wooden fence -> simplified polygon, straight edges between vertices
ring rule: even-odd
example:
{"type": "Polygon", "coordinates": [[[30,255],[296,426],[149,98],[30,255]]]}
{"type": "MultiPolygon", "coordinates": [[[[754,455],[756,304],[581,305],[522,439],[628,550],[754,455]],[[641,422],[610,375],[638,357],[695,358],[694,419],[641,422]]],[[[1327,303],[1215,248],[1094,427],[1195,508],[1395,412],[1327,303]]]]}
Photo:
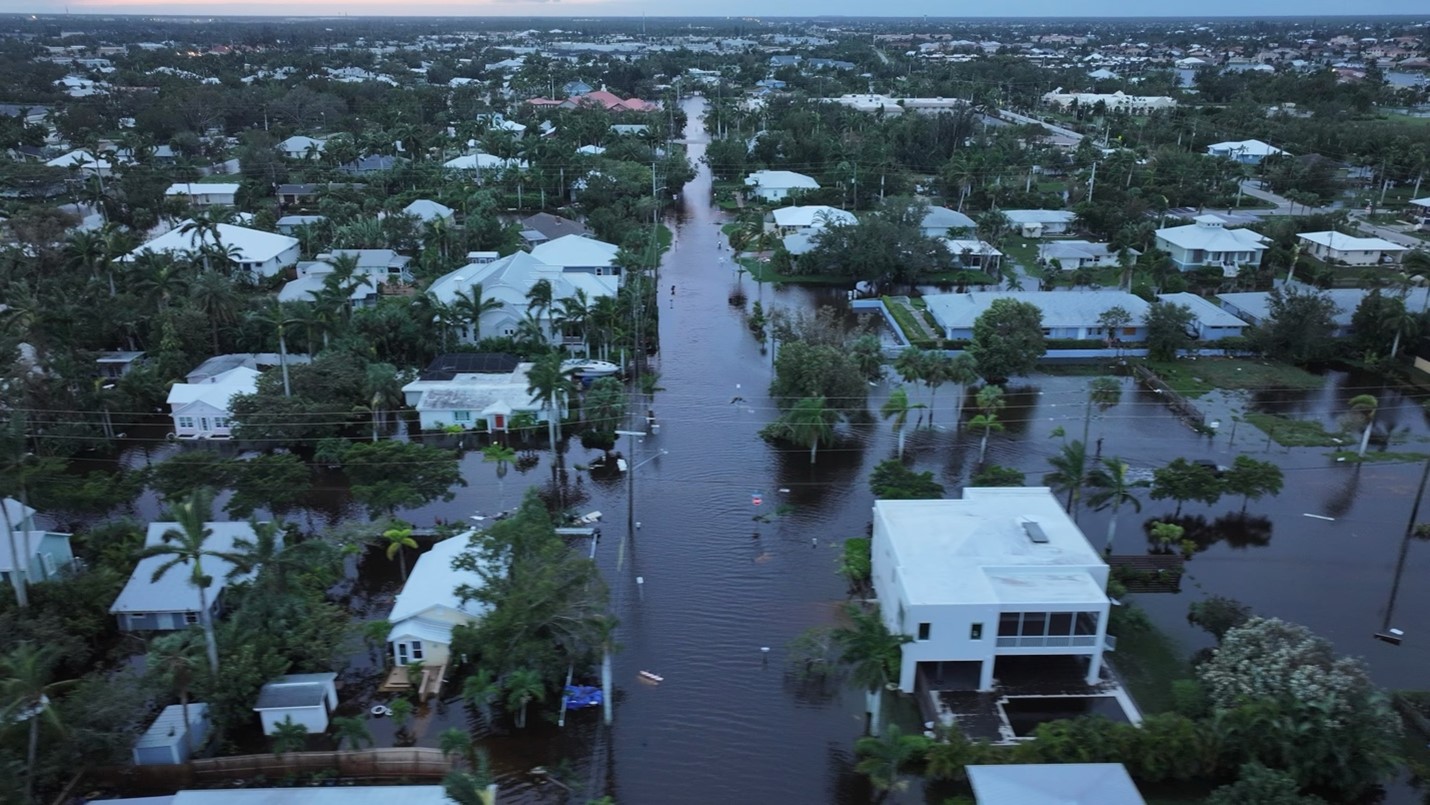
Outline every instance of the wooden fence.
{"type": "Polygon", "coordinates": [[[323,773],[339,778],[357,780],[439,780],[454,768],[453,761],[434,747],[410,747],[285,753],[281,755],[269,754],[242,755],[195,760],[188,764],[97,768],[89,777],[90,784],[118,786],[130,790],[172,790],[251,780],[260,776],[272,781],[323,773]]]}
{"type": "Polygon", "coordinates": [[[1194,428],[1200,429],[1205,427],[1206,416],[1186,398],[1177,392],[1155,373],[1140,363],[1129,363],[1134,375],[1146,386],[1156,392],[1169,407],[1181,418],[1194,428]]]}

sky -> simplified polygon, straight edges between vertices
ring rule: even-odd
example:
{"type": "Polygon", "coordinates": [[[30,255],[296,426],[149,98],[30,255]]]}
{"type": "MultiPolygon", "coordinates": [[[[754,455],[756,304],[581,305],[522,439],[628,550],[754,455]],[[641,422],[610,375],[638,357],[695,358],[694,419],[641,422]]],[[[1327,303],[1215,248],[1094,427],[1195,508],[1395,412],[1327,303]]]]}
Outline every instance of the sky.
{"type": "Polygon", "coordinates": [[[0,13],[166,14],[320,16],[344,14],[359,16],[538,16],[561,17],[594,16],[777,16],[840,15],[1004,17],[1271,16],[1418,15],[1430,18],[1430,5],[1424,0],[1360,0],[1352,4],[1342,0],[1201,0],[1191,4],[1154,0],[1001,0],[995,3],[978,3],[956,0],[897,0],[876,5],[864,0],[679,0],[655,3],[648,0],[415,0],[403,4],[385,0],[308,0],[300,5],[287,0],[0,0],[0,13]]]}

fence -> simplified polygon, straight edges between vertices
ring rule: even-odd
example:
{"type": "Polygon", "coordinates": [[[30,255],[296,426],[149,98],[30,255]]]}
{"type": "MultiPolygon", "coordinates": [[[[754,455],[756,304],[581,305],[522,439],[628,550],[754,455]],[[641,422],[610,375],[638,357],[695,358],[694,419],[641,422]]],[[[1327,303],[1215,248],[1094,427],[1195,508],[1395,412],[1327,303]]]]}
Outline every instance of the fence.
{"type": "Polygon", "coordinates": [[[1195,428],[1205,428],[1206,416],[1186,398],[1181,395],[1151,370],[1140,364],[1132,363],[1130,366],[1135,376],[1149,388],[1160,395],[1163,401],[1180,417],[1195,428]]]}
{"type": "Polygon", "coordinates": [[[413,747],[409,748],[382,748],[232,756],[196,760],[188,764],[97,768],[90,776],[91,783],[119,786],[129,790],[171,790],[249,780],[260,776],[273,781],[325,772],[339,778],[366,780],[428,779],[439,780],[454,768],[452,760],[434,747],[413,747]]]}

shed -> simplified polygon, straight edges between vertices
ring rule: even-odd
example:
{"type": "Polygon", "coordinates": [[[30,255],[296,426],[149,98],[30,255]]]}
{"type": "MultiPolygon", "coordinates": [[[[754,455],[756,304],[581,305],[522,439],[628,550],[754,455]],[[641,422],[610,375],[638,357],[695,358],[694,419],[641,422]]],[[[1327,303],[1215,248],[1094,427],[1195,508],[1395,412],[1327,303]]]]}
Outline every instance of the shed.
{"type": "Polygon", "coordinates": [[[274,734],[278,726],[290,717],[294,723],[301,724],[312,734],[327,731],[329,715],[337,706],[336,673],[286,674],[263,686],[253,710],[260,715],[265,734],[274,734]]]}
{"type": "Polygon", "coordinates": [[[175,765],[187,762],[195,750],[200,749],[208,739],[210,728],[207,703],[189,703],[188,708],[188,725],[184,719],[184,707],[179,704],[169,705],[159,714],[138,740],[133,749],[133,763],[138,766],[153,765],[175,765]]]}

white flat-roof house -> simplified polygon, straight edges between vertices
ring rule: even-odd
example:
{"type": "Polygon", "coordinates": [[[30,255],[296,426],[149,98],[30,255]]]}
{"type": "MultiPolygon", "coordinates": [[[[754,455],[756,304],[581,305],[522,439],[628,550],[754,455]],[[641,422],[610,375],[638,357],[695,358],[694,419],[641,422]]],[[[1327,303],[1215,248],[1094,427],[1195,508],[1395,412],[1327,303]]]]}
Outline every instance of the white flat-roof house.
{"type": "Polygon", "coordinates": [[[792,193],[820,189],[819,183],[811,177],[797,172],[774,170],[761,170],[749,174],[743,181],[752,194],[767,202],[776,202],[788,199],[792,193]]]}
{"type": "Polygon", "coordinates": [[[1015,230],[1025,237],[1033,238],[1066,234],[1074,222],[1077,215],[1073,211],[1033,209],[1035,210],[1006,210],[1002,211],[1015,230]]]}
{"type": "Polygon", "coordinates": [[[967,765],[966,769],[968,780],[974,792],[976,805],[1145,805],[1145,800],[1122,763],[1051,763],[1042,764],[967,765]]]}
{"type": "Polygon", "coordinates": [[[387,619],[392,626],[387,639],[392,651],[392,660],[399,667],[415,662],[438,667],[447,664],[454,626],[475,623],[486,611],[488,606],[475,600],[463,602],[455,592],[460,585],[479,586],[482,582],[480,575],[473,571],[455,569],[452,561],[468,547],[473,532],[469,531],[436,543],[430,550],[420,555],[401,591],[396,598],[387,619]]]}
{"type": "Polygon", "coordinates": [[[314,261],[300,262],[297,266],[297,277],[285,284],[278,294],[279,302],[311,302],[321,294],[336,271],[335,263],[342,257],[351,257],[356,260],[356,267],[351,276],[349,296],[350,302],[355,307],[375,305],[386,285],[411,283],[414,279],[408,267],[412,259],[389,249],[340,249],[317,255],[314,261]]]}
{"type": "MultiPolygon", "coordinates": [[[[200,622],[199,590],[190,583],[192,572],[191,562],[183,561],[155,580],[154,572],[171,558],[162,555],[147,557],[139,561],[123,589],[109,609],[110,614],[116,615],[121,631],[164,630],[182,630],[200,622]]],[[[213,579],[205,591],[210,617],[216,620],[227,584],[252,578],[252,574],[229,579],[234,564],[217,556],[206,556],[202,562],[203,573],[213,579]]],[[[223,553],[234,551],[237,539],[255,540],[255,534],[249,521],[233,522],[208,522],[203,525],[209,534],[205,544],[206,550],[223,553]]],[[[181,528],[176,522],[151,522],[147,529],[145,547],[164,545],[164,533],[181,528]]]]}
{"type": "Polygon", "coordinates": [[[945,247],[955,258],[961,268],[980,270],[996,275],[1004,254],[987,242],[979,239],[963,239],[939,238],[945,247]]]}
{"type": "Polygon", "coordinates": [[[1107,593],[1108,567],[1048,488],[965,488],[960,500],[878,500],[873,509],[872,576],[883,622],[892,632],[913,638],[903,646],[898,688],[913,693],[919,686],[920,671],[944,678],[953,674],[944,664],[978,670],[978,690],[991,690],[995,685],[999,657],[1065,655],[1087,658],[1086,682],[1093,685],[1100,677],[1109,609],[1107,593]]]}
{"type": "Polygon", "coordinates": [[[235,395],[256,393],[259,372],[245,366],[238,366],[199,383],[176,383],[171,386],[167,401],[171,408],[175,437],[183,439],[226,439],[232,436],[232,418],[230,402],[235,395]]]}
{"type": "MultiPolygon", "coordinates": [[[[1118,265],[1118,250],[1112,248],[1110,244],[1078,240],[1055,240],[1039,245],[1039,260],[1049,265],[1055,259],[1062,270],[1075,270],[1079,268],[1118,265]]],[[[1128,250],[1134,259],[1141,254],[1134,250],[1128,250]]]]}
{"type": "Polygon", "coordinates": [[[972,338],[975,321],[999,299],[1011,299],[1032,304],[1041,310],[1044,337],[1053,339],[1141,341],[1146,338],[1145,314],[1149,307],[1147,302],[1134,294],[1111,290],[1097,291],[997,291],[925,295],[928,310],[948,340],[967,340],[972,338]],[[1099,318],[1114,307],[1120,307],[1132,316],[1130,324],[1117,333],[1107,333],[1099,318]]]}
{"type": "MultiPolygon", "coordinates": [[[[233,259],[238,268],[248,271],[259,277],[273,277],[285,268],[297,264],[300,254],[300,241],[296,238],[228,224],[217,224],[217,243],[226,249],[233,250],[233,259]]],[[[146,252],[165,253],[175,256],[199,252],[203,245],[214,245],[215,235],[207,230],[201,235],[198,229],[182,231],[189,222],[185,221],[166,233],[142,245],[120,259],[124,262],[131,262],[146,252]]]]}
{"type": "Polygon", "coordinates": [[[807,232],[837,225],[852,225],[857,223],[857,217],[852,213],[833,207],[822,205],[780,207],[771,213],[771,220],[776,231],[781,235],[807,232]]]}
{"type": "Polygon", "coordinates": [[[513,158],[504,158],[494,155],[483,153],[476,153],[468,155],[459,156],[445,162],[443,168],[454,171],[467,171],[479,173],[485,171],[525,170],[529,167],[526,161],[513,158]]]}
{"type": "Polygon", "coordinates": [[[1159,294],[1160,300],[1184,306],[1191,309],[1196,318],[1193,323],[1196,338],[1203,341],[1215,341],[1230,337],[1242,336],[1249,324],[1226,309],[1203,297],[1189,292],[1159,294]]]}
{"type": "Polygon", "coordinates": [[[240,189],[239,183],[175,183],[165,190],[166,197],[185,197],[194,208],[207,208],[219,206],[236,206],[235,198],[240,189]]]}
{"type": "Polygon", "coordinates": [[[1155,230],[1156,247],[1168,253],[1172,261],[1183,271],[1203,266],[1219,267],[1233,276],[1236,269],[1242,265],[1259,266],[1271,240],[1250,229],[1225,229],[1225,220],[1216,215],[1198,215],[1192,224],[1155,230]]]}
{"type": "Polygon", "coordinates": [[[1300,233],[1297,237],[1302,243],[1306,253],[1325,262],[1337,262],[1355,266],[1396,265],[1409,248],[1378,237],[1358,237],[1332,231],[1300,233]]]}
{"type": "Polygon", "coordinates": [[[1231,159],[1239,163],[1255,165],[1260,163],[1267,157],[1286,154],[1287,152],[1259,140],[1251,140],[1222,142],[1207,146],[1206,153],[1211,156],[1231,159]]]}
{"type": "Polygon", "coordinates": [[[1410,221],[1418,229],[1425,229],[1430,228],[1430,197],[1414,199],[1409,202],[1408,213],[1408,217],[1410,221]]]}

